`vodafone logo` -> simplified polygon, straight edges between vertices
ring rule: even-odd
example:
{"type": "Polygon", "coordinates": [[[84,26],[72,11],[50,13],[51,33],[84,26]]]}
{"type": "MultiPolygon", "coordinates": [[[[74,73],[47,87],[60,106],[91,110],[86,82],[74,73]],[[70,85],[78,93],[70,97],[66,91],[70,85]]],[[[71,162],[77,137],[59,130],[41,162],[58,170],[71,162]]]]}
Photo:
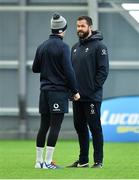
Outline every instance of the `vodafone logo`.
{"type": "Polygon", "coordinates": [[[56,103],[53,105],[54,109],[58,109],[59,108],[59,104],[56,103]]]}
{"type": "Polygon", "coordinates": [[[53,111],[57,112],[60,111],[60,107],[58,103],[54,103],[53,106],[53,111]]]}

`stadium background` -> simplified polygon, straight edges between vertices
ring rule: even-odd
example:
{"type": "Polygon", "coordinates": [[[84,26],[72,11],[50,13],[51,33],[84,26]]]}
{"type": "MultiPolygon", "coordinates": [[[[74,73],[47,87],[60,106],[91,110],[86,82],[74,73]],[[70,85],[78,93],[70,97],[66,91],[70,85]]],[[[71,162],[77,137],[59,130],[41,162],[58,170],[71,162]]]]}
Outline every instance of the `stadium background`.
{"type": "MultiPolygon", "coordinates": [[[[54,11],[55,12],[59,12],[68,19],[68,27],[66,35],[64,39],[71,47],[77,40],[76,31],[76,20],[79,15],[90,15],[93,19],[94,25],[94,29],[98,29],[103,32],[104,42],[108,45],[110,64],[110,71],[109,76],[104,86],[104,99],[112,98],[115,97],[139,95],[139,25],[121,6],[122,3],[127,2],[137,3],[139,0],[69,0],[71,1],[63,0],[0,0],[0,139],[12,139],[25,138],[34,139],[36,135],[39,125],[38,103],[39,89],[39,76],[32,73],[31,69],[32,61],[34,57],[37,46],[49,36],[50,32],[50,19],[54,11]]],[[[70,103],[70,113],[66,115],[62,127],[60,138],[75,138],[76,134],[73,127],[72,116],[72,109],[70,103]]]]}

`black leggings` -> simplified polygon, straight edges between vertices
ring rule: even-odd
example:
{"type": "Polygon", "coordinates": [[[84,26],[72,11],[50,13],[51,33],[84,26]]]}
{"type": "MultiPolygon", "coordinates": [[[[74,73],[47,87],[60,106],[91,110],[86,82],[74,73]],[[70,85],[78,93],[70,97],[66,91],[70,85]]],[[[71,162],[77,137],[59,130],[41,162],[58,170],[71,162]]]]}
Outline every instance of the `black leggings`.
{"type": "Polygon", "coordinates": [[[62,122],[64,117],[64,113],[55,113],[54,115],[54,113],[49,115],[45,114],[41,114],[41,118],[40,129],[39,129],[37,137],[36,142],[37,147],[43,147],[45,146],[46,136],[49,129],[49,132],[47,142],[47,146],[55,147],[58,137],[61,127],[62,122]]]}

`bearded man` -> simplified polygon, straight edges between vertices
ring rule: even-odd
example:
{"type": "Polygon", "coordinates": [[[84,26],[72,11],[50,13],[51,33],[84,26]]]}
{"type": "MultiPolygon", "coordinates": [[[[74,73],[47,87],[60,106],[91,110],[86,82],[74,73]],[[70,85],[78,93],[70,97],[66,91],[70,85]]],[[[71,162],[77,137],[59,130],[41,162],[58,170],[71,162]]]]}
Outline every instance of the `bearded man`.
{"type": "Polygon", "coordinates": [[[109,68],[108,58],[108,54],[106,46],[102,42],[102,38],[103,40],[102,34],[98,31],[94,31],[92,27],[92,19],[87,16],[80,16],[77,20],[77,34],[79,38],[79,42],[76,43],[72,48],[72,62],[73,66],[76,76],[79,94],[80,94],[80,101],[74,101],[73,104],[74,126],[76,130],[78,136],[80,151],[78,160],[68,167],[89,167],[89,136],[88,126],[92,137],[92,141],[94,152],[92,155],[93,159],[93,163],[92,168],[102,168],[103,162],[103,135],[100,117],[100,112],[102,99],[103,89],[103,85],[107,77],[109,68]]]}

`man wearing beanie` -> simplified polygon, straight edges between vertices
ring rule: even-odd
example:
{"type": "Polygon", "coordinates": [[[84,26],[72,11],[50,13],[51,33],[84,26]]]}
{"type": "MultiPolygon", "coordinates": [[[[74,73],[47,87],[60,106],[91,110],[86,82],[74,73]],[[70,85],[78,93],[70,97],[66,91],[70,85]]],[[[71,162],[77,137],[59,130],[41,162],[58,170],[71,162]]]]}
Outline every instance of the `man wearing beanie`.
{"type": "Polygon", "coordinates": [[[40,73],[40,94],[39,107],[39,111],[41,115],[40,129],[39,129],[36,141],[36,161],[35,168],[55,169],[59,167],[52,162],[53,154],[58,137],[58,136],[64,116],[64,113],[68,113],[68,102],[69,92],[73,94],[73,98],[76,102],[80,97],[80,96],[76,87],[76,83],[75,74],[71,63],[69,46],[63,42],[63,38],[67,27],[67,22],[65,18],[59,14],[54,14],[51,20],[51,29],[52,33],[49,37],[49,39],[42,43],[37,49],[33,64],[32,69],[34,73],[40,73]],[[46,136],[49,129],[49,133],[46,145],[46,152],[45,159],[43,159],[43,151],[44,151],[46,136]]]}

